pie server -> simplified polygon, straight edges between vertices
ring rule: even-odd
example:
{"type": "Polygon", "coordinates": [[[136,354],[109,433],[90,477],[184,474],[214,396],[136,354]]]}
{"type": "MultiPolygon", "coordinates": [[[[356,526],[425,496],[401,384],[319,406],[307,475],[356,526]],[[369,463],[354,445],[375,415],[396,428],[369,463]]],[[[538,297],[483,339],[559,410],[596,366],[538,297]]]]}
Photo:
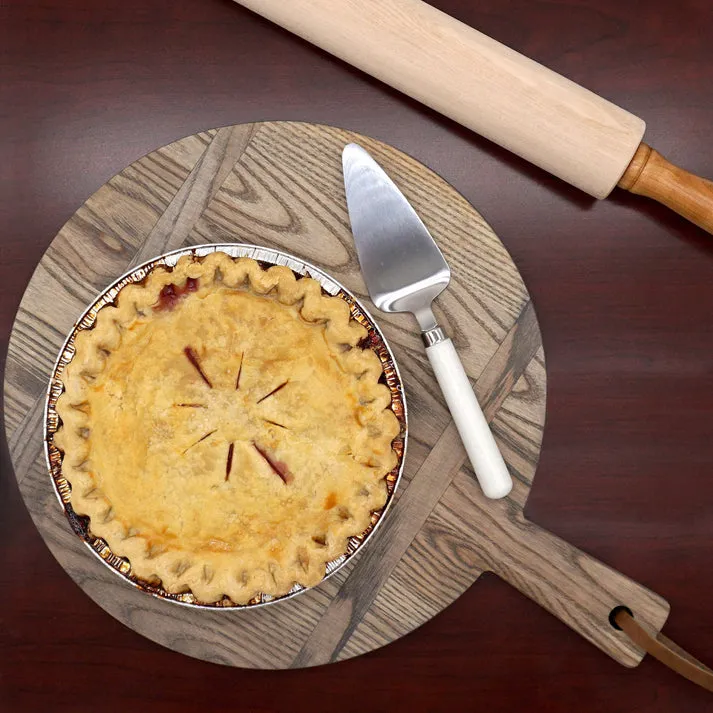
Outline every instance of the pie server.
{"type": "Polygon", "coordinates": [[[512,488],[512,480],[453,343],[436,321],[432,309],[432,301],[450,284],[450,270],[441,252],[426,227],[396,185],[365,149],[356,144],[348,144],[343,151],[343,167],[348,210],[360,264],[371,299],[376,307],[385,312],[412,312],[418,322],[426,348],[426,352],[484,494],[493,499],[505,497],[512,488]]]}

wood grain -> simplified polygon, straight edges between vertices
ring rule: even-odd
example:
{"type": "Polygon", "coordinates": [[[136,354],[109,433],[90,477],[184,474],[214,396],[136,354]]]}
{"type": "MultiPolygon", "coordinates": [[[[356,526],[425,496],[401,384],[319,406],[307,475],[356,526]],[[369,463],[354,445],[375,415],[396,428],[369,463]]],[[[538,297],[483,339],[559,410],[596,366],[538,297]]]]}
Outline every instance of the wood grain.
{"type": "Polygon", "coordinates": [[[658,201],[709,233],[713,233],[713,183],[669,163],[642,141],[646,127],[642,119],[420,0],[367,0],[358,4],[347,0],[235,0],[246,7],[404,93],[597,198],[607,198],[616,186],[658,201]]]}
{"type": "Polygon", "coordinates": [[[646,144],[642,144],[637,151],[629,167],[619,183],[620,187],[633,193],[658,201],[709,233],[713,233],[713,182],[695,175],[671,163],[646,144]]]}
{"type": "Polygon", "coordinates": [[[341,660],[385,645],[431,618],[487,570],[494,570],[624,665],[637,665],[644,653],[608,623],[608,614],[623,602],[655,631],[662,627],[669,609],[663,599],[523,519],[522,513],[539,455],[545,411],[545,370],[539,330],[532,303],[509,255],[487,224],[445,181],[407,156],[380,142],[336,128],[283,121],[223,128],[171,144],[127,168],[94,195],[62,229],[38,267],[19,309],[10,344],[6,382],[6,429],[21,492],[35,522],[58,561],[97,603],[137,632],[185,654],[235,666],[264,668],[303,667],[341,660]],[[209,611],[180,607],[133,590],[100,563],[72,532],[54,496],[42,453],[42,411],[50,361],[38,362],[38,357],[57,352],[87,293],[99,291],[127,268],[172,248],[214,242],[253,242],[303,255],[366,299],[349,227],[341,171],[341,148],[353,140],[365,146],[387,169],[419,212],[453,264],[453,285],[438,302],[444,321],[450,324],[477,394],[517,482],[510,497],[500,502],[482,498],[409,316],[384,314],[381,322],[402,369],[410,413],[411,450],[395,505],[372,543],[332,580],[294,599],[254,611],[209,611]],[[63,319],[37,321],[53,307],[63,319]],[[398,569],[398,581],[410,584],[395,592],[392,580],[398,569]],[[462,548],[474,553],[463,561],[462,548]]]}
{"type": "MultiPolygon", "coordinates": [[[[117,4],[82,0],[4,0],[0,30],[3,80],[0,84],[0,215],[0,350],[3,361],[15,313],[34,268],[61,226],[98,187],[149,150],[209,127],[281,117],[343,126],[385,140],[418,158],[447,179],[485,216],[509,250],[533,297],[547,355],[548,419],[537,476],[527,503],[526,516],[666,596],[674,608],[664,632],[708,664],[713,660],[713,618],[705,592],[713,589],[710,561],[713,446],[707,414],[713,399],[713,330],[709,330],[713,248],[708,237],[658,204],[621,192],[609,201],[590,204],[568,186],[226,0],[127,0],[117,4]]],[[[32,522],[20,496],[6,447],[0,449],[0,699],[9,711],[75,713],[79,705],[103,713],[151,710],[155,713],[249,710],[264,713],[301,706],[317,713],[339,709],[351,713],[374,709],[375,701],[393,711],[469,710],[622,713],[643,709],[650,713],[710,713],[710,696],[647,656],[636,670],[625,670],[495,575],[485,574],[447,609],[412,634],[376,652],[336,665],[297,671],[258,671],[206,664],[151,643],[95,606],[54,560],[32,522]]],[[[710,174],[713,64],[713,4],[704,0],[624,2],[615,0],[431,0],[431,4],[648,119],[651,144],[695,173],[710,174]]],[[[452,537],[444,523],[432,520],[414,542],[415,549],[452,537]]],[[[462,547],[453,563],[468,578],[472,552],[462,547]]],[[[389,587],[410,586],[397,566],[389,587]]]]}
{"type": "Polygon", "coordinates": [[[645,124],[642,119],[420,0],[272,0],[235,0],[237,2],[509,150],[597,198],[605,198],[613,191],[644,136],[645,124]]]}

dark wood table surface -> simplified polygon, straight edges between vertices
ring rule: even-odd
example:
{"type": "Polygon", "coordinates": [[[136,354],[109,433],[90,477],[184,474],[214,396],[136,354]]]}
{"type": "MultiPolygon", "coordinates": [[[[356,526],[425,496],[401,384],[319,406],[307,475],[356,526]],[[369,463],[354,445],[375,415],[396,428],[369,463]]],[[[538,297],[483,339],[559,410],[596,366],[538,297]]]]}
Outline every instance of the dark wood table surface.
{"type": "MultiPolygon", "coordinates": [[[[662,594],[673,606],[665,633],[708,663],[713,662],[713,432],[713,239],[657,206],[626,194],[598,203],[225,0],[1,0],[0,11],[0,351],[4,357],[15,310],[36,263],[62,224],[108,178],[151,149],[202,129],[263,119],[293,119],[334,124],[378,137],[416,156],[448,179],[484,214],[511,252],[533,296],[544,336],[549,378],[548,416],[541,462],[526,512],[532,519],[662,594]]],[[[378,652],[341,664],[304,671],[256,672],[225,668],[189,659],[153,644],[118,623],[89,600],[60,568],[44,545],[22,504],[3,442],[0,503],[0,711],[276,711],[442,710],[691,713],[713,710],[713,698],[647,657],[637,670],[624,669],[491,574],[484,577],[447,610],[416,632],[378,652]]],[[[630,109],[649,121],[649,143],[696,173],[713,176],[713,4],[708,0],[434,0],[433,4],[630,109]]]]}

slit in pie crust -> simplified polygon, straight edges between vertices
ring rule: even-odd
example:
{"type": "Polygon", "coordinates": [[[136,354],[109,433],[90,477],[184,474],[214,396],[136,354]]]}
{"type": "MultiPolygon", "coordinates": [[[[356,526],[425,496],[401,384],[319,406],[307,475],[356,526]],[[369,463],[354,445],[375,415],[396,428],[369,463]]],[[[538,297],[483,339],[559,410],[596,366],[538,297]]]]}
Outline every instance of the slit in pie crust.
{"type": "Polygon", "coordinates": [[[326,296],[316,280],[296,277],[286,266],[261,267],[256,261],[216,252],[204,258],[182,257],[173,269],[156,267],[141,285],[129,284],[120,291],[115,304],[99,311],[94,328],[77,333],[74,355],[62,375],[64,390],[56,404],[62,423],[53,440],[63,454],[62,473],[71,484],[71,505],[77,514],[90,517],[90,533],[105,540],[114,553],[129,560],[133,574],[172,593],[189,592],[208,604],[226,598],[243,605],[259,594],[283,596],[296,584],[314,587],[325,575],[325,564],[346,553],[348,537],[362,534],[387,498],[385,477],[398,463],[392,443],[400,431],[388,387],[381,383],[382,363],[371,349],[361,347],[367,330],[351,317],[349,307],[342,298],[326,296]]]}

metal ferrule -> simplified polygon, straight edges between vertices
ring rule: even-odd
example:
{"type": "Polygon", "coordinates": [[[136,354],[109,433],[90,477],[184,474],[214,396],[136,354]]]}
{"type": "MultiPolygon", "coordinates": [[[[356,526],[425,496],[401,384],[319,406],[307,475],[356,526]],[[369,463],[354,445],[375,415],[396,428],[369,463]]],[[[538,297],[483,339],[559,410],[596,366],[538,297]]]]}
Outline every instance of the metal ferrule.
{"type": "Polygon", "coordinates": [[[422,339],[426,347],[428,348],[447,340],[448,338],[445,332],[440,326],[436,326],[435,328],[422,332],[422,339]]]}

